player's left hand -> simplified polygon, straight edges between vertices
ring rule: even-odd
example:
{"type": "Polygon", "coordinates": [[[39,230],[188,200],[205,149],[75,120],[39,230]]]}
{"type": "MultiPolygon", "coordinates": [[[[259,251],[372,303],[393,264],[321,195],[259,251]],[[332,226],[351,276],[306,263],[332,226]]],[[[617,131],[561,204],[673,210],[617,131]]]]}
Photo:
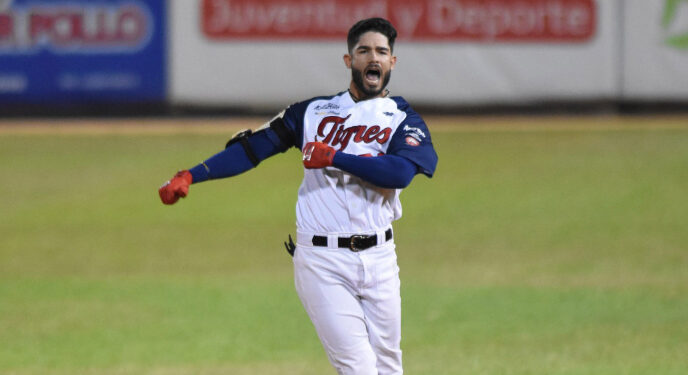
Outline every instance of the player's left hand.
{"type": "Polygon", "coordinates": [[[159,195],[163,203],[169,205],[176,203],[181,198],[185,198],[188,194],[189,186],[192,182],[193,178],[191,174],[188,170],[178,171],[172,179],[168,181],[159,188],[159,195]]]}
{"type": "Polygon", "coordinates": [[[327,167],[332,165],[334,156],[336,152],[335,149],[322,142],[308,142],[303,149],[303,163],[306,169],[314,169],[327,167]]]}

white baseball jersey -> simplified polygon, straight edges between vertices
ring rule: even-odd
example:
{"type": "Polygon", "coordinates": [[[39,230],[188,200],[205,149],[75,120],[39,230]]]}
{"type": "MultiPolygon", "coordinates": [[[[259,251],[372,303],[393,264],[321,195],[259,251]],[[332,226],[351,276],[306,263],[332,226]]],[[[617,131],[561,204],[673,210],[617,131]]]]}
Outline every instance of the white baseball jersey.
{"type": "MultiPolygon", "coordinates": [[[[392,154],[404,157],[413,162],[422,173],[432,177],[437,159],[427,127],[418,114],[412,110],[406,101],[400,97],[376,98],[356,103],[346,91],[331,97],[319,97],[295,104],[286,109],[282,117],[285,123],[297,136],[297,147],[302,148],[308,142],[317,141],[325,143],[338,150],[348,154],[373,157],[385,154],[392,154]]],[[[296,212],[298,229],[305,232],[350,234],[375,232],[389,227],[391,223],[401,217],[402,209],[399,197],[401,189],[387,189],[376,186],[333,166],[320,169],[304,169],[304,178],[299,191],[296,212]]]]}

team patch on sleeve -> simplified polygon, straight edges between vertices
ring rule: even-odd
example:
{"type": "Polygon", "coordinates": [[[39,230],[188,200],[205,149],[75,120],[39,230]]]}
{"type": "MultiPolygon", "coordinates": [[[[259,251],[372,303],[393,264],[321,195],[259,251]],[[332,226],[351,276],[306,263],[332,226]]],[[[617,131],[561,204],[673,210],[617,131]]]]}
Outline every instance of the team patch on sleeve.
{"type": "Polygon", "coordinates": [[[427,126],[417,114],[413,113],[413,116],[408,116],[405,122],[400,125],[393,137],[387,152],[394,155],[402,156],[416,164],[420,172],[429,176],[433,175],[437,162],[437,155],[432,144],[431,137],[427,126]]]}
{"type": "Polygon", "coordinates": [[[416,147],[420,145],[420,141],[417,139],[409,135],[405,139],[406,144],[410,145],[411,146],[416,147]]]}
{"type": "Polygon", "coordinates": [[[419,146],[422,142],[427,136],[426,131],[424,131],[418,127],[413,127],[405,124],[402,129],[405,135],[405,140],[406,144],[414,147],[419,146]]]}

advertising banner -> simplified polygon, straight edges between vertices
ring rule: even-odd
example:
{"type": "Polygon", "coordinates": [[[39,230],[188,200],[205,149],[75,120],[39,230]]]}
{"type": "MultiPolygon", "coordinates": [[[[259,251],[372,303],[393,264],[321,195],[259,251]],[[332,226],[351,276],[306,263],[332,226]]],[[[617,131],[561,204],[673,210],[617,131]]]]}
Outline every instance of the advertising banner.
{"type": "Polygon", "coordinates": [[[625,4],[624,33],[623,94],[626,99],[641,100],[675,100],[684,101],[688,100],[688,1],[676,0],[649,1],[645,0],[628,0],[625,4]]]}
{"type": "Polygon", "coordinates": [[[402,95],[415,104],[445,106],[481,104],[517,104],[538,101],[608,99],[618,96],[619,20],[619,1],[571,0],[328,0],[321,1],[301,0],[177,0],[171,2],[171,98],[174,104],[265,107],[283,106],[313,96],[334,94],[347,89],[351,73],[345,67],[342,57],[346,52],[346,32],[359,19],[378,16],[389,19],[396,26],[399,36],[393,52],[398,58],[389,87],[392,95],[402,95]]]}
{"type": "Polygon", "coordinates": [[[421,0],[349,0],[313,2],[309,1],[249,0],[203,0],[201,16],[202,30],[206,37],[217,40],[248,39],[252,40],[275,39],[341,40],[347,33],[350,26],[359,19],[375,16],[380,16],[389,19],[399,31],[400,39],[432,41],[501,41],[532,42],[549,41],[584,42],[594,34],[596,22],[595,2],[591,0],[535,0],[501,1],[421,0]]]}
{"type": "Polygon", "coordinates": [[[0,103],[60,104],[67,103],[154,101],[164,100],[166,96],[166,75],[165,1],[153,0],[101,0],[97,1],[77,0],[0,0],[0,103]]]}

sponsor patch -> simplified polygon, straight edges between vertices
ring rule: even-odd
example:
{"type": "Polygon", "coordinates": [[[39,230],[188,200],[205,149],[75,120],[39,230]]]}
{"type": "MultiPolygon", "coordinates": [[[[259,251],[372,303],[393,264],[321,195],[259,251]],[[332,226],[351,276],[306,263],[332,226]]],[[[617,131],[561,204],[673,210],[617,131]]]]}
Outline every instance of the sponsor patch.
{"type": "Polygon", "coordinates": [[[413,136],[420,141],[420,137],[425,138],[426,136],[425,132],[424,132],[419,128],[415,127],[411,127],[407,125],[405,125],[403,129],[407,134],[413,136]]]}
{"type": "Polygon", "coordinates": [[[416,139],[414,137],[408,136],[405,139],[405,141],[408,145],[413,146],[415,147],[420,145],[420,142],[416,139]]]}
{"type": "Polygon", "coordinates": [[[316,110],[338,110],[340,107],[338,105],[331,103],[328,103],[324,104],[318,105],[313,109],[316,110]]]}

